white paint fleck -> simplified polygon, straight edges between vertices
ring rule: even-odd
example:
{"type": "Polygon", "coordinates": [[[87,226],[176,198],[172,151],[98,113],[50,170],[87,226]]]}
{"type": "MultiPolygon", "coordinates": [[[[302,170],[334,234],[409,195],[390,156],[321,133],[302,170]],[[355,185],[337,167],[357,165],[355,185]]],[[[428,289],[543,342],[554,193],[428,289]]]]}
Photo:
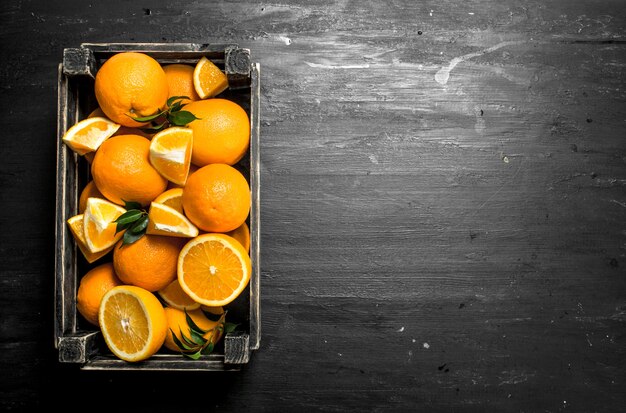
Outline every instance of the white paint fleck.
{"type": "Polygon", "coordinates": [[[589,335],[587,333],[586,336],[586,340],[588,343],[589,347],[592,347],[593,345],[589,339],[589,335]]]}
{"type": "Polygon", "coordinates": [[[282,36],[278,36],[278,40],[282,41],[286,45],[290,45],[292,42],[290,38],[285,36],[284,36],[280,35],[282,36]]]}
{"type": "Polygon", "coordinates": [[[338,356],[341,357],[342,357],[342,353],[338,353],[338,356]]]}
{"type": "Polygon", "coordinates": [[[427,349],[431,348],[430,347],[429,343],[425,342],[423,344],[423,348],[427,349]]]}
{"type": "Polygon", "coordinates": [[[378,164],[379,163],[377,157],[374,155],[373,154],[369,155],[369,157],[370,161],[374,164],[378,164]]]}
{"type": "Polygon", "coordinates": [[[434,10],[430,10],[429,15],[430,16],[432,17],[433,15],[434,10]]]}
{"type": "Polygon", "coordinates": [[[327,340],[324,340],[324,343],[327,343],[327,340]]]}
{"type": "Polygon", "coordinates": [[[401,328],[396,331],[400,333],[402,332],[406,329],[405,328],[403,325],[401,328]]]}
{"type": "Polygon", "coordinates": [[[468,12],[469,15],[473,15],[476,13],[472,12],[468,12]]]}
{"type": "Polygon", "coordinates": [[[435,75],[435,79],[439,84],[445,85],[448,81],[450,73],[459,63],[463,62],[472,58],[480,56],[485,54],[490,53],[503,47],[520,44],[524,43],[521,41],[505,41],[483,50],[453,58],[447,66],[442,66],[439,70],[435,75]]]}
{"type": "Polygon", "coordinates": [[[416,343],[416,339],[412,339],[412,343],[416,343]]]}
{"type": "Polygon", "coordinates": [[[503,156],[502,158],[503,162],[508,164],[509,163],[509,159],[508,156],[503,156]]]}
{"type": "Polygon", "coordinates": [[[371,66],[368,64],[364,64],[342,65],[338,65],[323,63],[316,63],[305,61],[303,62],[308,65],[310,67],[316,68],[331,69],[357,69],[368,68],[371,66]]]}

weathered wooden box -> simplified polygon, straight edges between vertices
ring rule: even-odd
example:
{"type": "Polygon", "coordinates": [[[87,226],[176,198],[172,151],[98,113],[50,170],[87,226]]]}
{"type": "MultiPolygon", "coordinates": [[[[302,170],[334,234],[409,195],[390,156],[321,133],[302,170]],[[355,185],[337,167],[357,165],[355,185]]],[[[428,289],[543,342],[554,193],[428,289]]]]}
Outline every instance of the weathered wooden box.
{"type": "Polygon", "coordinates": [[[249,361],[252,354],[260,346],[260,261],[260,200],[259,119],[260,69],[259,64],[251,61],[250,51],[235,44],[109,43],[105,44],[83,44],[76,48],[65,48],[58,72],[57,179],[56,200],[55,319],[55,343],[61,363],[74,363],[83,369],[98,370],[145,370],[212,371],[239,370],[249,361]],[[251,237],[250,253],[252,265],[250,284],[237,299],[227,306],[229,322],[240,324],[235,332],[227,334],[211,354],[193,360],[178,354],[160,352],[144,362],[130,363],[118,359],[108,350],[98,329],[85,322],[77,313],[75,296],[80,278],[92,266],[104,262],[105,258],[90,264],[83,258],[66,223],[67,219],[77,214],[80,192],[91,178],[88,163],[83,157],[77,155],[61,141],[65,131],[78,121],[85,118],[97,105],[93,90],[95,74],[104,61],[114,54],[123,51],[144,52],[163,64],[174,63],[194,64],[204,55],[226,72],[230,88],[219,96],[238,102],[248,113],[251,124],[251,139],[249,152],[238,165],[250,182],[252,201],[248,224],[251,237]]]}

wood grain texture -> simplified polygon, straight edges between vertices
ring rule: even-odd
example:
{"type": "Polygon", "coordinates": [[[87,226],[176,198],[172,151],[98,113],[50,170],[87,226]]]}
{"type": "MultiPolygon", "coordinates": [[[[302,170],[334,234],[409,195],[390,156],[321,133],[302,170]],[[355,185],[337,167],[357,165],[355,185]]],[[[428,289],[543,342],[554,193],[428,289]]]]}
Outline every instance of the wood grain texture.
{"type": "MultiPolygon", "coordinates": [[[[1,342],[2,406],[5,410],[54,405],[72,388],[70,405],[94,404],[94,388],[103,394],[119,394],[139,385],[144,397],[131,399],[127,408],[180,409],[180,394],[210,394],[203,411],[386,411],[619,412],[625,403],[626,309],[626,76],[626,7],[618,0],[492,1],[392,1],[164,2],[47,2],[35,0],[8,3],[0,12],[2,112],[5,137],[0,154],[0,185],[4,214],[2,234],[1,342]],[[135,42],[235,43],[250,50],[252,59],[261,63],[261,279],[262,345],[242,371],[211,374],[100,372],[77,371],[59,364],[53,340],[54,203],[56,72],[64,47],[78,47],[81,42],[135,42]]],[[[116,406],[114,397],[97,399],[102,408],[116,406]]]]}

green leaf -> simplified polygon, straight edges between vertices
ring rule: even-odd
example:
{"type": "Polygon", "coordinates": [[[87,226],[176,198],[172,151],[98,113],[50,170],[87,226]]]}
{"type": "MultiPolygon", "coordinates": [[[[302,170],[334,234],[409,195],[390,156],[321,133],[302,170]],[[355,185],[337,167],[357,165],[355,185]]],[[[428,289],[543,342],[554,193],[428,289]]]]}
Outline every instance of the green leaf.
{"type": "Polygon", "coordinates": [[[239,326],[239,324],[229,323],[230,322],[225,322],[224,325],[224,331],[226,334],[231,333],[239,326]]]}
{"type": "Polygon", "coordinates": [[[194,343],[190,343],[186,340],[182,330],[179,330],[182,340],[177,337],[174,333],[172,329],[170,328],[171,333],[172,331],[172,336],[173,340],[177,346],[181,351],[196,351],[197,347],[198,346],[194,343]]]}
{"type": "Polygon", "coordinates": [[[203,336],[202,334],[198,334],[198,332],[190,328],[191,340],[199,346],[203,346],[205,345],[207,341],[203,336]]]}
{"type": "Polygon", "coordinates": [[[131,209],[121,215],[115,220],[113,221],[115,222],[119,225],[123,225],[132,223],[139,219],[144,213],[140,210],[136,209],[131,209]]]}
{"type": "Polygon", "coordinates": [[[209,330],[205,330],[199,327],[193,320],[189,315],[186,310],[187,309],[182,310],[184,311],[186,317],[186,321],[190,328],[190,330],[194,331],[195,330],[198,334],[202,335],[206,334],[209,330]]]}
{"type": "Polygon", "coordinates": [[[180,111],[168,114],[168,121],[172,124],[176,126],[185,126],[195,120],[199,119],[195,115],[188,111],[180,111]]]}
{"type": "Polygon", "coordinates": [[[169,107],[171,107],[174,102],[178,100],[182,100],[186,99],[189,100],[191,99],[187,96],[172,96],[167,100],[166,105],[169,107]]]}
{"type": "Polygon", "coordinates": [[[142,209],[142,205],[140,203],[133,201],[128,201],[124,200],[125,205],[124,206],[125,209],[128,210],[137,209],[135,210],[140,210],[142,209]]]}
{"type": "Polygon", "coordinates": [[[202,352],[198,351],[194,353],[183,353],[183,355],[187,357],[192,359],[197,360],[201,357],[201,353],[202,352]]]}
{"type": "Polygon", "coordinates": [[[168,110],[163,110],[153,115],[141,117],[137,117],[135,118],[127,114],[126,115],[135,121],[138,122],[142,123],[151,121],[166,113],[167,111],[168,110]]]}
{"type": "MultiPolygon", "coordinates": [[[[181,353],[184,350],[192,350],[194,349],[186,345],[178,339],[178,338],[174,333],[172,329],[170,327],[170,331],[172,335],[172,338],[177,347],[181,350],[181,353]]],[[[181,337],[182,335],[182,330],[181,332],[181,337]]]]}
{"type": "Polygon", "coordinates": [[[183,105],[181,101],[177,101],[169,108],[169,112],[171,113],[176,112],[181,110],[184,105],[183,105]]]}
{"type": "Polygon", "coordinates": [[[142,212],[142,216],[138,219],[136,221],[129,229],[130,233],[136,234],[145,233],[149,220],[148,215],[142,212]]]}
{"type": "Polygon", "coordinates": [[[135,242],[141,238],[144,234],[144,233],[137,234],[133,234],[133,233],[129,231],[125,231],[123,238],[122,237],[123,241],[120,247],[131,244],[135,242]]]}
{"type": "Polygon", "coordinates": [[[209,342],[201,351],[201,354],[206,355],[212,353],[214,349],[214,345],[213,342],[209,342]]]}

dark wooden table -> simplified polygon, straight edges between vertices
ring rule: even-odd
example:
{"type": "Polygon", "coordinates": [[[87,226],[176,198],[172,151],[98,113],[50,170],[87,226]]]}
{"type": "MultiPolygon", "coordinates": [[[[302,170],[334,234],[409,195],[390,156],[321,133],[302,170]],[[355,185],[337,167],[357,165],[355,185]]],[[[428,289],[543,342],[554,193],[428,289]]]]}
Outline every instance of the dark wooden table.
{"type": "Polygon", "coordinates": [[[1,348],[1,404],[3,411],[57,407],[75,410],[96,406],[115,411],[343,411],[622,412],[626,401],[626,4],[622,1],[451,0],[222,2],[34,1],[4,2],[0,14],[2,139],[0,169],[2,209],[1,348]],[[262,345],[244,371],[224,374],[89,372],[58,363],[53,341],[56,72],[64,47],[78,47],[81,42],[232,42],[250,48],[262,71],[262,239],[262,345]]]}

